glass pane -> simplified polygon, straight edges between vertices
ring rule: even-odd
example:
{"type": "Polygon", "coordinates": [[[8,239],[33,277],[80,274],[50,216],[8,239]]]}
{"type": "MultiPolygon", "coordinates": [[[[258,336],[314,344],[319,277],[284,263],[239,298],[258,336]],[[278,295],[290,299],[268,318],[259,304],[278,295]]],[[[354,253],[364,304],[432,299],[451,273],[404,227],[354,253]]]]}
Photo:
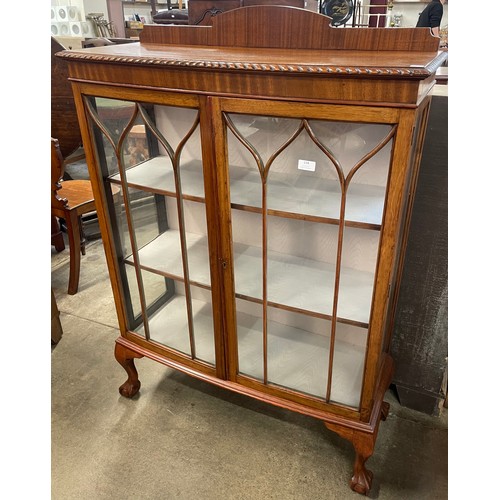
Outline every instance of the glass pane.
{"type": "MultiPolygon", "coordinates": [[[[126,295],[126,301],[129,305],[129,324],[132,325],[136,325],[142,322],[141,311],[141,304],[138,284],[134,267],[130,266],[124,266],[124,269],[122,273],[122,279],[124,286],[124,292],[126,295]]],[[[132,330],[134,326],[129,326],[132,330]]]]}
{"type": "Polygon", "coordinates": [[[118,173],[118,164],[117,159],[113,145],[117,143],[119,138],[134,115],[135,107],[133,102],[97,97],[89,101],[96,112],[108,136],[102,141],[98,140],[97,146],[102,146],[101,157],[106,157],[106,163],[107,175],[112,175],[118,173]]]}
{"type": "MultiPolygon", "coordinates": [[[[304,394],[324,398],[327,389],[331,328],[331,322],[320,318],[269,307],[267,319],[268,381],[273,384],[293,389],[304,394]]],[[[354,407],[358,406],[360,397],[367,335],[365,329],[337,322],[332,379],[331,401],[354,407]]],[[[258,304],[238,299],[236,303],[237,313],[239,372],[263,382],[263,330],[262,307],[258,304]]]]}
{"type": "Polygon", "coordinates": [[[263,361],[263,330],[262,307],[261,305],[246,300],[236,299],[237,326],[237,334],[239,361],[239,372],[246,375],[259,380],[264,380],[263,361]]]}
{"type": "Polygon", "coordinates": [[[305,214],[319,217],[332,218],[338,218],[340,209],[340,185],[335,167],[328,157],[314,142],[310,134],[304,127],[304,123],[297,121],[297,131],[300,131],[293,140],[276,158],[270,166],[268,177],[268,208],[295,214],[305,214]]]}
{"type": "MultiPolygon", "coordinates": [[[[148,311],[149,323],[149,335],[152,340],[156,340],[156,331],[154,327],[151,323],[151,319],[155,314],[156,310],[163,305],[165,301],[165,297],[171,297],[175,292],[175,283],[171,280],[169,280],[162,276],[142,269],[140,273],[140,278],[144,292],[144,308],[148,311]]],[[[138,311],[136,317],[138,326],[132,329],[141,335],[145,335],[145,331],[143,325],[139,289],[135,268],[130,265],[126,265],[127,273],[130,277],[129,284],[133,289],[137,290],[135,297],[136,299],[135,310],[138,311]]]]}
{"type": "Polygon", "coordinates": [[[268,378],[270,383],[293,389],[306,394],[324,398],[326,393],[328,369],[330,329],[330,321],[307,315],[268,307],[268,378]]]}
{"type": "Polygon", "coordinates": [[[267,216],[267,279],[268,299],[270,303],[282,305],[331,317],[332,313],[337,251],[338,226],[294,219],[267,216]]]}
{"type": "Polygon", "coordinates": [[[337,318],[346,321],[364,326],[369,323],[375,273],[377,261],[380,231],[346,227],[343,236],[341,269],[339,283],[337,318]]]}
{"type": "Polygon", "coordinates": [[[96,126],[96,143],[100,152],[101,169],[106,182],[120,188],[122,200],[115,208],[117,222],[114,231],[120,259],[126,269],[121,275],[126,294],[129,298],[129,327],[149,339],[190,356],[214,364],[215,358],[207,231],[198,110],[97,98],[87,100],[87,109],[96,126]]]}
{"type": "MultiPolygon", "coordinates": [[[[268,195],[267,209],[337,219],[340,215],[342,190],[337,169],[344,177],[387,136],[391,128],[387,125],[364,124],[314,120],[304,120],[270,117],[253,117],[231,114],[228,118],[229,124],[235,131],[227,137],[232,170],[232,203],[260,207],[261,179],[258,169],[253,168],[255,161],[252,150],[258,153],[262,163],[262,171],[269,165],[270,169],[266,179],[268,195]]],[[[349,195],[346,211],[346,220],[381,224],[387,177],[392,143],[390,142],[357,172],[349,188],[349,195]]]]}
{"type": "Polygon", "coordinates": [[[237,296],[243,296],[258,299],[263,299],[262,266],[262,226],[261,217],[256,214],[236,210],[232,210],[233,251],[235,283],[235,288],[237,296]]]}
{"type": "Polygon", "coordinates": [[[367,343],[367,329],[354,326],[342,323],[337,323],[336,326],[331,384],[331,390],[330,401],[336,402],[356,408],[359,408],[362,387],[362,383],[367,343]]]}
{"type": "Polygon", "coordinates": [[[237,305],[239,371],[268,384],[274,384],[330,401],[355,407],[359,405],[380,235],[391,154],[392,126],[303,119],[294,119],[228,114],[225,118],[228,129],[228,151],[231,194],[233,243],[237,305]]]}
{"type": "MultiPolygon", "coordinates": [[[[175,280],[175,292],[171,300],[162,308],[149,317],[150,336],[152,340],[184,353],[191,353],[190,337],[186,333],[189,329],[189,318],[187,306],[187,299],[182,286],[175,280]]],[[[191,291],[192,316],[195,334],[195,358],[199,359],[211,364],[215,364],[215,353],[213,337],[213,319],[210,292],[192,286],[191,291]]],[[[143,331],[142,326],[139,333],[143,331]]]]}

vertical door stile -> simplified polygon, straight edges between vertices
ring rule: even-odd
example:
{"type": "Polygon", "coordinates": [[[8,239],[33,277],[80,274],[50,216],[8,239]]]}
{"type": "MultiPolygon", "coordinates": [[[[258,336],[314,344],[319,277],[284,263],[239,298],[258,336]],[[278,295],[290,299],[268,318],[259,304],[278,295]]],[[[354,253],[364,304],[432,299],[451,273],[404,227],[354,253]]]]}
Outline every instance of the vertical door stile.
{"type": "Polygon", "coordinates": [[[401,240],[401,248],[399,252],[396,274],[394,290],[392,290],[392,294],[395,300],[391,300],[391,308],[388,319],[386,329],[389,334],[385,336],[382,348],[385,352],[389,349],[396,313],[397,300],[401,283],[404,265],[406,249],[409,234],[411,219],[417,184],[425,135],[430,108],[430,99],[428,96],[427,104],[423,105],[420,115],[415,120],[418,126],[415,143],[411,145],[417,153],[412,159],[412,167],[411,178],[409,182],[409,186],[407,190],[409,194],[406,211],[406,219],[404,224],[403,233],[401,240]]]}
{"type": "Polygon", "coordinates": [[[235,335],[236,329],[234,281],[232,266],[232,244],[228,165],[226,141],[226,131],[223,121],[220,100],[214,97],[200,96],[200,127],[202,146],[203,172],[204,177],[210,264],[214,326],[216,366],[217,377],[230,380],[236,380],[238,370],[237,349],[235,335]]]}
{"type": "Polygon", "coordinates": [[[403,200],[408,170],[410,168],[411,142],[415,110],[400,110],[397,126],[394,136],[393,150],[386,189],[385,211],[380,235],[378,259],[376,269],[376,276],[367,342],[367,356],[363,378],[362,392],[360,408],[363,419],[368,419],[370,414],[374,399],[380,365],[382,361],[381,352],[384,326],[387,319],[387,302],[389,298],[391,283],[391,277],[394,270],[399,232],[398,230],[404,205],[403,200]]]}

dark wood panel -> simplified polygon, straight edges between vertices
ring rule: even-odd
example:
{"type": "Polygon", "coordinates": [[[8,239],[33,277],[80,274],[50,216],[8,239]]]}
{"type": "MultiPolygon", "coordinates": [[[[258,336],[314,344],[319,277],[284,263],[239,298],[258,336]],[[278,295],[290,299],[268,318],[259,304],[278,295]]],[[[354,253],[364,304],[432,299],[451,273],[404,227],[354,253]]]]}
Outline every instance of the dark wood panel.
{"type": "Polygon", "coordinates": [[[447,318],[448,284],[448,189],[448,96],[433,96],[432,101],[412,216],[404,269],[402,278],[392,343],[392,351],[396,365],[394,381],[401,403],[406,406],[429,414],[438,413],[445,397],[442,387],[446,375],[448,348],[447,318]]]}
{"type": "Polygon", "coordinates": [[[82,144],[82,140],[71,85],[68,79],[68,65],[66,61],[54,55],[65,48],[51,36],[51,136],[58,139],[61,152],[64,158],[65,158],[82,144]]]}

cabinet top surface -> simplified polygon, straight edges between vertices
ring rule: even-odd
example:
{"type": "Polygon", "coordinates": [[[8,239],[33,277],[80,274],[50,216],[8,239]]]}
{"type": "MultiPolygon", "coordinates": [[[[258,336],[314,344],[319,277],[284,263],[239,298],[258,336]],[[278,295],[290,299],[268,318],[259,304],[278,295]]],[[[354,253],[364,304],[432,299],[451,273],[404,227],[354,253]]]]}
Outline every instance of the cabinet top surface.
{"type": "Polygon", "coordinates": [[[324,73],[332,76],[395,77],[423,79],[434,73],[443,61],[443,54],[438,52],[439,38],[432,36],[429,30],[421,28],[337,28],[330,26],[330,18],[307,10],[280,6],[260,6],[235,9],[216,16],[211,26],[184,25],[146,25],[138,43],[109,46],[70,51],[60,54],[66,59],[87,62],[150,66],[188,67],[193,68],[230,71],[252,71],[299,73],[324,73]]]}
{"type": "Polygon", "coordinates": [[[69,59],[162,66],[192,67],[233,70],[286,72],[324,72],[350,74],[361,74],[378,76],[389,75],[413,76],[422,78],[431,75],[433,63],[437,57],[435,53],[394,51],[380,52],[345,50],[279,49],[232,47],[216,47],[187,45],[183,46],[168,46],[156,44],[133,43],[113,46],[74,50],[64,56],[69,59]]]}

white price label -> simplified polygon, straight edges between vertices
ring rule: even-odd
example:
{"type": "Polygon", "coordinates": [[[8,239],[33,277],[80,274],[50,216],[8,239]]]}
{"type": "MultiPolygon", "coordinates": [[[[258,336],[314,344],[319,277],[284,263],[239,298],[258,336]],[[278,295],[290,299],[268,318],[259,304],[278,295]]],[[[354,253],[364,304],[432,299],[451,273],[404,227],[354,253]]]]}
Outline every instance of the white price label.
{"type": "Polygon", "coordinates": [[[298,162],[298,169],[303,170],[309,171],[313,171],[314,172],[316,167],[316,163],[315,161],[303,160],[299,159],[298,162]]]}

